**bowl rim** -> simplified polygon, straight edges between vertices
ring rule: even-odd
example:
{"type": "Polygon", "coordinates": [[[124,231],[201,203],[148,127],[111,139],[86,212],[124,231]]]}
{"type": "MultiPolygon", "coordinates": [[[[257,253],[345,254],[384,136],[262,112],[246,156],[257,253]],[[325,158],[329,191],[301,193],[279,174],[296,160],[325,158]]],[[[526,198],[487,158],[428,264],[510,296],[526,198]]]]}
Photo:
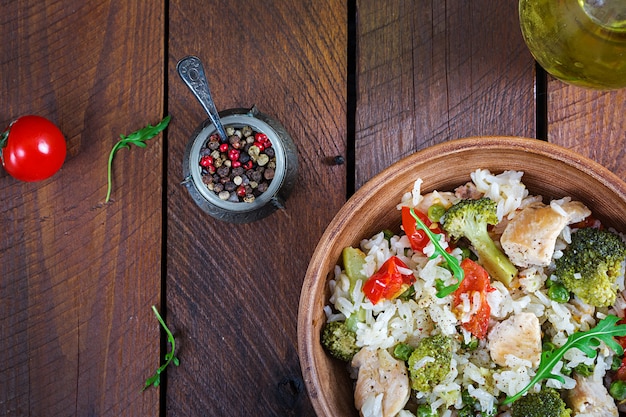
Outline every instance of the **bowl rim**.
{"type": "Polygon", "coordinates": [[[335,414],[328,403],[318,393],[321,386],[314,352],[308,342],[315,339],[313,322],[318,319],[313,315],[315,300],[314,295],[324,291],[327,280],[314,279],[319,276],[326,276],[331,271],[322,271],[317,266],[322,266],[326,255],[320,248],[325,247],[343,227],[350,217],[349,214],[356,211],[369,202],[364,196],[373,194],[392,178],[404,175],[409,168],[442,155],[449,155],[476,149],[496,151],[501,150],[516,150],[560,161],[581,171],[603,185],[626,201],[626,184],[614,173],[599,163],[570,149],[542,140],[519,136],[493,135],[491,136],[473,136],[451,140],[433,145],[413,153],[400,159],[375,175],[354,193],[339,210],[327,226],[316,246],[309,262],[303,282],[299,301],[297,327],[297,342],[302,374],[306,389],[315,411],[320,416],[334,416],[335,414]]]}

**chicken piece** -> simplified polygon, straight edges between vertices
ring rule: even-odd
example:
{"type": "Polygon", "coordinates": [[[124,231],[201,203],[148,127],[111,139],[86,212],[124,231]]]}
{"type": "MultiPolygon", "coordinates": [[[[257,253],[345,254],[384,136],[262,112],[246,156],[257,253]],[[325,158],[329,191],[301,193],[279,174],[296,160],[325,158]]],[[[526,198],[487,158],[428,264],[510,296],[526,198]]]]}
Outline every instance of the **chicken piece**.
{"type": "Polygon", "coordinates": [[[382,417],[393,417],[405,407],[410,395],[410,384],[407,370],[404,362],[396,359],[385,349],[375,349],[362,348],[354,357],[351,365],[359,370],[354,395],[356,408],[361,411],[363,417],[362,406],[368,401],[382,393],[382,417]]]}
{"type": "Polygon", "coordinates": [[[583,414],[590,417],[619,417],[618,407],[601,380],[594,379],[593,376],[583,377],[574,373],[574,378],[576,381],[576,386],[568,392],[567,404],[572,408],[574,415],[583,414]]]}
{"type": "Polygon", "coordinates": [[[576,201],[568,201],[559,206],[563,211],[555,209],[540,202],[530,204],[517,213],[515,217],[509,222],[501,237],[500,242],[504,251],[514,265],[522,267],[537,266],[546,266],[550,264],[554,251],[557,238],[566,225],[581,221],[592,213],[583,203],[576,201]]]}
{"type": "Polygon", "coordinates": [[[501,366],[507,366],[507,356],[512,355],[520,359],[530,361],[533,366],[538,366],[541,358],[542,349],[540,324],[538,318],[532,313],[523,312],[512,316],[505,320],[495,325],[488,335],[488,347],[492,360],[497,364],[501,366]]]}

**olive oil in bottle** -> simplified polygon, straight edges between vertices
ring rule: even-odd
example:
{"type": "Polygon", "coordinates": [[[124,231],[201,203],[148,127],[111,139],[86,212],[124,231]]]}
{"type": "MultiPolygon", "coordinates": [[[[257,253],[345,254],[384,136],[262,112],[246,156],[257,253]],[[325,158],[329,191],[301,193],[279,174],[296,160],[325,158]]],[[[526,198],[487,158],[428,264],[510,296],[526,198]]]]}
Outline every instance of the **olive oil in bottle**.
{"type": "Polygon", "coordinates": [[[535,59],[548,73],[565,82],[584,87],[599,89],[615,89],[626,87],[626,0],[519,0],[520,25],[525,42],[535,59]]]}

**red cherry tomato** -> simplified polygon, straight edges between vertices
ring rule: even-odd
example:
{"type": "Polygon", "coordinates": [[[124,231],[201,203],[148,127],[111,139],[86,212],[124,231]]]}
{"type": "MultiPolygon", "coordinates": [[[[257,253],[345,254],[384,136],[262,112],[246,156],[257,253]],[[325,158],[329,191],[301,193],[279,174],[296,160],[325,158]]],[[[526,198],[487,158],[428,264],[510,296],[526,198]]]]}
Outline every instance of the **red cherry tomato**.
{"type": "MultiPolygon", "coordinates": [[[[416,221],[412,215],[409,207],[403,206],[401,211],[402,215],[402,224],[404,231],[408,238],[412,249],[423,253],[423,249],[426,247],[430,240],[427,234],[423,230],[416,228],[416,221]]],[[[433,223],[429,219],[426,214],[414,209],[415,213],[425,225],[429,227],[432,232],[436,234],[442,234],[443,230],[437,225],[433,227],[433,223]]]]}
{"type": "Polygon", "coordinates": [[[383,299],[393,299],[399,296],[405,291],[415,282],[415,278],[413,274],[403,274],[398,268],[409,268],[398,258],[393,256],[384,263],[377,272],[368,279],[363,286],[363,292],[374,305],[383,299]]]}
{"type": "Polygon", "coordinates": [[[486,270],[481,266],[467,257],[460,263],[465,276],[458,289],[453,293],[454,297],[454,306],[457,307],[462,304],[462,294],[468,294],[470,302],[473,302],[474,293],[479,292],[480,306],[473,314],[468,322],[462,323],[463,328],[479,339],[483,339],[487,333],[489,323],[490,311],[490,307],[486,298],[487,293],[494,290],[490,283],[490,279],[486,270]]]}
{"type": "Polygon", "coordinates": [[[62,133],[55,124],[43,117],[34,115],[21,116],[14,121],[2,135],[0,143],[0,155],[2,159],[2,163],[7,173],[18,180],[31,182],[43,180],[50,177],[58,171],[64,163],[66,155],[66,142],[62,133]]]}

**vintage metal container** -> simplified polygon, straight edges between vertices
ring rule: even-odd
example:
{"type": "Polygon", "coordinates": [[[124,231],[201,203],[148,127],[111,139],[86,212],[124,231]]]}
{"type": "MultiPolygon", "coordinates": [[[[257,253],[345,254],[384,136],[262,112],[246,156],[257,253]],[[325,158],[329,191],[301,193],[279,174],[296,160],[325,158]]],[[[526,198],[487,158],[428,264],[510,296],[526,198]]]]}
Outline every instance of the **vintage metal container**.
{"type": "Polygon", "coordinates": [[[183,160],[183,182],[196,204],[204,211],[218,220],[234,223],[247,223],[262,219],[271,214],[278,209],[286,209],[285,203],[295,184],[298,170],[297,149],[292,139],[283,126],[275,119],[261,112],[254,106],[249,109],[241,108],[225,110],[219,113],[222,122],[225,127],[241,128],[248,125],[255,131],[265,133],[271,142],[275,152],[276,162],[275,174],[267,190],[261,194],[252,202],[240,202],[226,201],[219,198],[216,193],[208,188],[202,180],[202,169],[199,164],[201,149],[205,146],[211,135],[217,132],[216,126],[207,118],[194,132],[186,148],[183,160]]]}

